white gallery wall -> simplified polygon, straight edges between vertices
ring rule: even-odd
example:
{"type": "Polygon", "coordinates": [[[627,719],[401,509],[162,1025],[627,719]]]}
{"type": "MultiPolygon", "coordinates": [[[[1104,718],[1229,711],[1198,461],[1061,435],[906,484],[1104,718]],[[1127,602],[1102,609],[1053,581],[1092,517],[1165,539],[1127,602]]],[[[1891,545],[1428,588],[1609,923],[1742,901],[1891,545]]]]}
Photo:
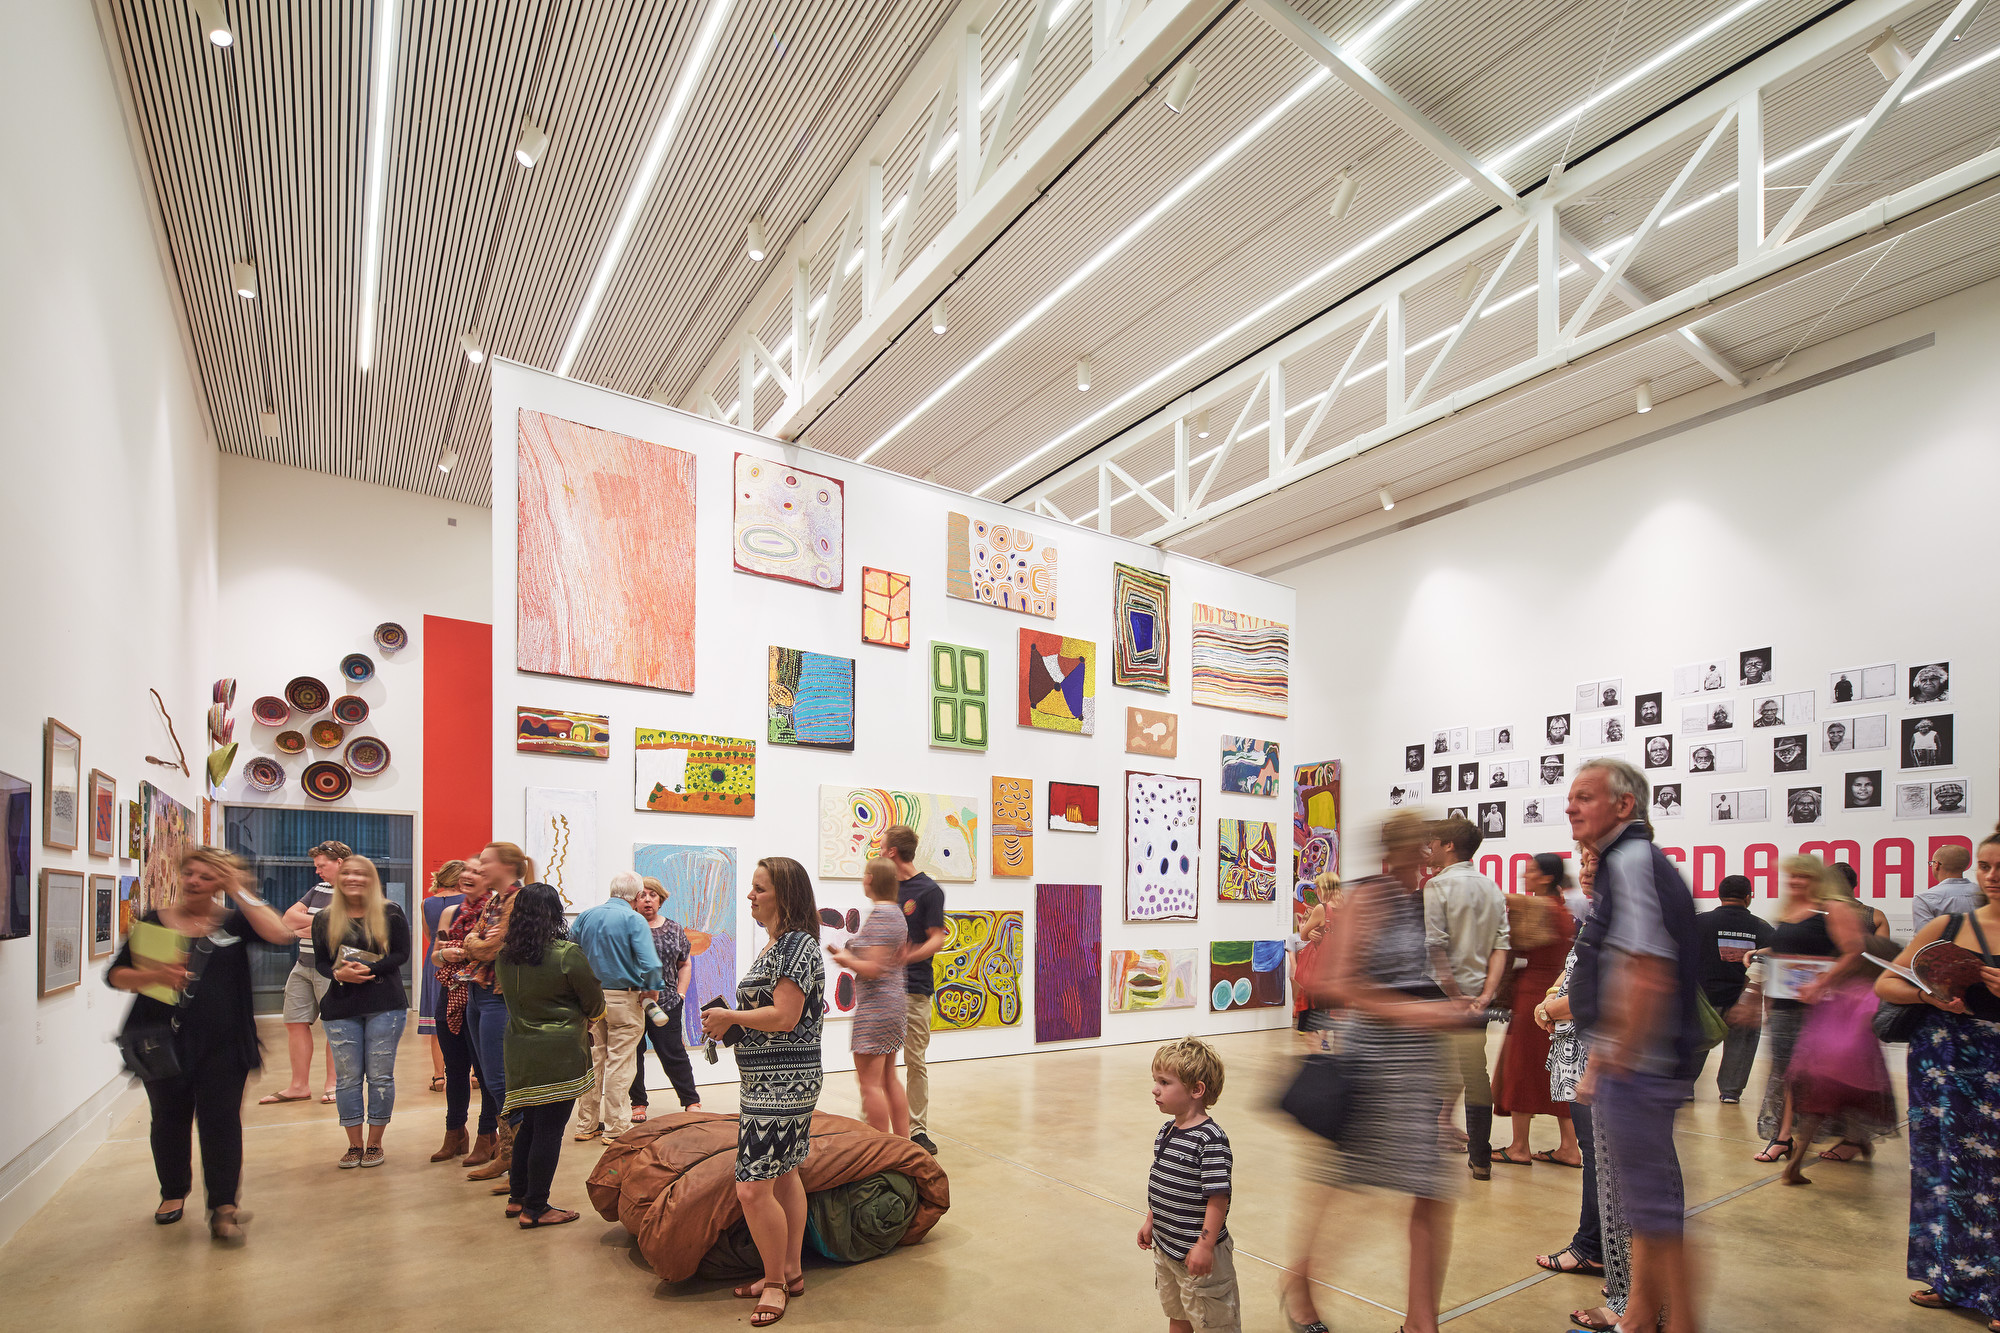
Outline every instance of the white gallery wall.
{"type": "Polygon", "coordinates": [[[1300,593],[1293,683],[1300,733],[1345,765],[1345,873],[1366,873],[1374,856],[1367,825],[1389,808],[1392,786],[1420,783],[1426,810],[1505,800],[1508,833],[1480,850],[1511,876],[1521,855],[1570,847],[1566,823],[1522,827],[1522,801],[1567,788],[1490,791],[1484,778],[1495,758],[1541,759],[1546,717],[1571,712],[1576,735],[1607,714],[1574,712],[1578,683],[1622,680],[1624,744],[1563,746],[1569,774],[1592,753],[1641,760],[1639,736],[1674,731],[1674,767],[1648,776],[1683,785],[1683,817],[1657,822],[1659,843],[1676,850],[1698,891],[1712,894],[1721,874],[1754,871],[1803,848],[1855,864],[1864,892],[1903,931],[1935,837],[1978,839],[1995,825],[1997,676],[2000,648],[1988,506],[2000,489],[2000,384],[1991,372],[2000,334],[2000,292],[1988,283],[1819,348],[1779,384],[1935,332],[1934,346],[1414,524],[1284,572],[1300,593]],[[1512,755],[1450,755],[1480,761],[1481,790],[1429,796],[1430,745],[1439,729],[1512,727],[1512,755]],[[1675,669],[1719,662],[1728,686],[1702,702],[1734,701],[1736,728],[1684,737],[1675,669]],[[1942,713],[1953,716],[1954,763],[1918,773],[1899,770],[1901,722],[1942,713]],[[1897,783],[1963,781],[1969,814],[1898,819],[1892,805],[1897,783]],[[1889,698],[1833,702],[1829,672],[1893,662],[1898,690],[1889,698]],[[1887,714],[1887,749],[1826,754],[1825,724],[1887,714]],[[1813,691],[1813,725],[1751,728],[1752,697],[1813,691]],[[1715,792],[1767,789],[1771,814],[1765,823],[1711,822],[1715,792]],[[1689,772],[1690,744],[1745,740],[1746,772],[1710,775],[1689,772]],[[1951,663],[1950,702],[1915,707],[1906,700],[1910,667],[1939,661],[1951,663]],[[1847,774],[1880,770],[1885,789],[1880,810],[1843,809],[1847,774]],[[1816,825],[1786,823],[1788,791],[1821,786],[1827,811],[1816,825]],[[1770,647],[1774,683],[1756,689],[1738,684],[1739,653],[1770,647]],[[1774,771],[1773,736],[1809,735],[1806,771],[1774,771]],[[1633,698],[1663,691],[1665,726],[1635,728],[1633,698]],[[1425,745],[1424,772],[1405,773],[1405,746],[1425,745]]]}
{"type": "MultiPolygon", "coordinates": [[[[1024,524],[1059,547],[1058,615],[1052,620],[945,597],[946,516],[953,511],[1020,522],[1022,515],[914,480],[508,363],[493,366],[495,522],[493,526],[495,836],[523,840],[527,787],[582,789],[596,794],[598,886],[615,870],[632,868],[635,843],[731,846],[737,853],[739,973],[764,942],[740,899],[758,857],[787,855],[807,866],[823,904],[861,905],[858,880],[821,880],[816,868],[820,784],[936,792],[962,796],[981,814],[976,883],[943,883],[948,910],[1018,910],[1024,914],[1022,1021],[1016,1026],[935,1033],[930,1056],[941,1061],[1035,1050],[1033,1012],[1036,883],[1102,885],[1103,950],[1197,948],[1197,1008],[1143,1013],[1103,1013],[1101,1043],[1284,1026],[1289,1008],[1210,1013],[1205,991],[1209,940],[1282,939],[1289,933],[1290,766],[1328,756],[1302,750],[1295,722],[1190,703],[1190,618],[1196,601],[1293,624],[1294,593],[1285,586],[1043,519],[1024,524]],[[691,452],[696,457],[697,679],[691,695],[516,671],[516,420],[525,409],[691,452]],[[731,561],[732,459],[739,450],[836,477],[845,483],[845,591],[835,593],[736,571],[731,561]],[[1123,923],[1124,777],[1127,770],[1197,776],[1203,781],[1199,920],[1185,923],[1123,923]],[[756,816],[744,819],[635,810],[633,733],[638,726],[757,740],[756,816]],[[855,659],[857,741],[851,754],[767,743],[767,649],[775,644],[855,659]],[[1086,737],[1017,726],[1017,642],[1022,629],[1050,631],[1096,643],[1097,732],[1086,737]],[[1110,686],[1112,562],[1163,571],[1172,577],[1170,696],[1110,686]],[[927,646],[932,639],[988,650],[991,747],[982,754],[930,746],[927,646]],[[1216,819],[1223,817],[1271,821],[1278,840],[1281,892],[1272,904],[1216,901],[1216,819]],[[1035,780],[1034,876],[1022,880],[992,877],[990,795],[994,775],[1035,780]],[[610,715],[609,761],[516,752],[516,705],[610,715]],[[863,564],[913,576],[912,648],[904,652],[860,640],[860,571],[863,564]],[[1220,737],[1226,733],[1279,741],[1287,778],[1275,797],[1219,794],[1220,737]],[[1101,830],[1093,834],[1047,831],[1047,785],[1051,779],[1099,785],[1101,830]],[[1170,760],[1124,753],[1127,706],[1179,714],[1179,757],[1170,760]]],[[[829,1022],[824,1049],[828,1069],[849,1068],[847,1024],[829,1022]]],[[[695,1061],[699,1079],[733,1079],[730,1065],[695,1061]]]]}
{"type": "MultiPolygon", "coordinates": [[[[115,777],[121,806],[149,779],[192,808],[200,796],[202,721],[215,656],[215,450],[197,400],[118,95],[89,4],[10,5],[8,39],[0,45],[0,120],[34,130],[0,138],[0,293],[0,396],[9,406],[0,427],[0,533],[13,575],[0,585],[0,618],[10,629],[0,665],[0,769],[34,784],[32,866],[91,874],[136,874],[136,862],[42,847],[43,723],[52,715],[82,736],[82,765],[115,777]],[[148,690],[158,689],[188,750],[193,777],[147,763],[146,755],[175,755],[148,690]]],[[[80,986],[38,999],[37,938],[0,942],[0,1237],[10,1236],[99,1141],[128,1087],[110,1040],[129,1002],[103,985],[106,959],[86,960],[80,986]]]]}

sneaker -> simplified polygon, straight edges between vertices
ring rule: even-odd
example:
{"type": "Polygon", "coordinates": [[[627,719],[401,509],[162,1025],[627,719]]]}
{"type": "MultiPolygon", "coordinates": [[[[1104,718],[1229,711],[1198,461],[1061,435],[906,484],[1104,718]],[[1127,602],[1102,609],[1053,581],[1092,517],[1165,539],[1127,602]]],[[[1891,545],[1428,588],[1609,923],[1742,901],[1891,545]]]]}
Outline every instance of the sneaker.
{"type": "Polygon", "coordinates": [[[350,1147],[336,1165],[342,1170],[358,1168],[362,1163],[362,1149],[355,1147],[350,1147]]]}
{"type": "Polygon", "coordinates": [[[385,1160],[384,1150],[379,1146],[367,1148],[361,1157],[359,1165],[365,1168],[379,1167],[384,1164],[385,1160]]]}
{"type": "Polygon", "coordinates": [[[1719,1099],[1720,1104],[1729,1105],[1734,1105],[1739,1104],[1741,1099],[1736,1096],[1723,1095],[1719,1099]]]}
{"type": "Polygon", "coordinates": [[[925,1133],[919,1131],[912,1134],[911,1141],[931,1155],[936,1156],[939,1150],[936,1145],[925,1133]]]}

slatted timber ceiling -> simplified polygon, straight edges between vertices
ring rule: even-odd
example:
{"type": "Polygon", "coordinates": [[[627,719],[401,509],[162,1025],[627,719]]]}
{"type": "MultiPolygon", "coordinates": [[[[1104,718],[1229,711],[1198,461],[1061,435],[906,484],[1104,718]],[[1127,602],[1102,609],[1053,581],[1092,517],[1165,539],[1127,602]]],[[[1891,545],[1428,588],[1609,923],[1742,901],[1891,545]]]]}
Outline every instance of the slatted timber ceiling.
{"type": "MultiPolygon", "coordinates": [[[[105,0],[219,441],[225,450],[479,504],[490,499],[487,376],[458,354],[457,334],[476,325],[493,353],[552,369],[704,12],[704,4],[628,0],[448,0],[400,8],[377,364],[364,375],[355,361],[373,4],[230,3],[236,45],[221,53],[202,40],[186,0],[105,0]],[[550,132],[549,152],[532,172],[509,160],[524,110],[550,132]],[[255,252],[261,294],[245,302],[229,290],[230,261],[255,252]],[[275,440],[258,433],[266,401],[281,422],[275,440]],[[449,475],[435,466],[447,445],[460,456],[449,475]]],[[[1454,183],[1450,170],[1334,79],[1324,79],[1238,155],[869,460],[1001,500],[1126,432],[1188,390],[1411,260],[1488,211],[1468,189],[1312,284],[1328,260],[1454,183]],[[1353,211],[1336,221],[1326,207],[1343,170],[1361,185],[1353,211]],[[1129,403],[1078,431],[1103,405],[1156,378],[1129,403]],[[1093,390],[1076,391],[1075,361],[1092,358],[1093,390]]],[[[948,0],[737,0],[572,374],[619,390],[679,402],[702,389],[731,404],[737,379],[701,380],[768,273],[744,254],[744,223],[763,215],[773,255],[819,204],[926,47],[953,24],[948,0]]],[[[1740,15],[1503,165],[1517,189],[1629,131],[1763,48],[1845,7],[1830,0],[1416,0],[1363,53],[1372,70],[1476,155],[1491,158],[1720,14],[1740,15]]],[[[856,457],[1194,170],[1299,87],[1317,66],[1244,2],[1219,9],[1187,54],[1201,74],[1185,114],[1169,113],[1157,86],[1138,97],[947,290],[948,334],[919,319],[802,431],[805,444],[856,457]]],[[[1378,485],[1437,485],[1629,411],[1631,383],[1650,378],[1660,400],[1714,381],[1670,339],[1628,351],[1351,461],[1173,542],[1177,549],[1236,561],[1364,511],[1378,485]]],[[[1743,370],[1993,275],[1993,226],[1970,221],[1912,232],[1858,289],[1854,256],[1696,325],[1743,370]]],[[[1805,225],[1829,219],[2000,143],[2000,60],[1898,112],[1849,164],[1805,225]]],[[[1765,101],[1767,157],[1784,153],[1864,114],[1886,85],[1857,48],[1775,91],[1765,101]]],[[[1735,209],[1725,198],[1659,232],[1627,274],[1643,290],[1664,292],[1726,266],[1735,246],[1735,209]]],[[[1701,137],[1695,134],[1565,208],[1564,224],[1592,247],[1631,232],[1701,137]]],[[[1430,395],[1472,383],[1534,348],[1532,298],[1477,323],[1430,395]]],[[[1052,31],[1020,112],[1024,132],[1090,67],[1089,0],[1075,0],[1052,31]]],[[[1391,0],[1298,0],[1295,8],[1338,41],[1350,42],[1391,8],[1391,0]]],[[[1351,387],[1321,428],[1315,453],[1382,422],[1380,378],[1351,387]]],[[[1446,278],[1408,294],[1412,344],[1453,323],[1464,305],[1446,278]]],[[[984,28],[984,78],[997,78],[1034,6],[1006,0],[984,28]]],[[[1360,330],[1291,366],[1296,398],[1325,389],[1360,330]]],[[[2000,43],[2000,6],[1978,18],[1932,73],[1978,60],[2000,43]]],[[[884,157],[885,199],[907,189],[925,127],[919,118],[884,157]]],[[[1773,222],[1828,157],[1825,148],[1766,181],[1773,222]]],[[[947,179],[913,219],[906,264],[953,213],[947,179]]],[[[1692,201],[1735,179],[1728,135],[1682,195],[1692,201]]],[[[1123,461],[1143,481],[1171,469],[1170,431],[1123,461]]],[[[1897,30],[1914,52],[1951,6],[1905,8],[1897,30]]],[[[825,318],[830,345],[861,316],[853,281],[825,318]]],[[[1134,499],[1114,508],[1114,531],[1145,531],[1158,517],[1134,499]]],[[[1072,517],[1096,507],[1093,481],[1050,496],[1072,517]]],[[[815,292],[844,258],[834,237],[810,261],[815,292]]],[[[1248,392],[1211,409],[1218,443],[1248,392]]],[[[1565,318],[1591,286],[1586,273],[1564,283],[1565,318]]],[[[790,334],[788,308],[764,322],[768,346],[790,334]]],[[[1219,485],[1254,469],[1257,450],[1242,450],[1219,485]]],[[[768,377],[759,389],[760,419],[783,395],[768,377]]],[[[1499,292],[1533,284],[1527,258],[1499,292]]],[[[1381,331],[1356,364],[1381,359],[1381,331]]],[[[1436,348],[1412,356],[1413,383],[1436,348]]],[[[1502,245],[1474,261],[1490,273],[1502,245]]],[[[1592,326],[1623,313],[1607,301],[1592,326]]]]}

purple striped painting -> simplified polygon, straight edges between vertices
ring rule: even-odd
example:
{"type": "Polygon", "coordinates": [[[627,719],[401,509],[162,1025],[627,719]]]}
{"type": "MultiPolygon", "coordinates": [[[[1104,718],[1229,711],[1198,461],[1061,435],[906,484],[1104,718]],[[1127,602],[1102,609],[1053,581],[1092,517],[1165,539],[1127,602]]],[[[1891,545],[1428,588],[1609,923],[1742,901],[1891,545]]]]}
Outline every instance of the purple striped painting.
{"type": "Polygon", "coordinates": [[[1101,1036],[1102,936],[1101,886],[1038,884],[1035,920],[1035,1039],[1038,1043],[1093,1038],[1101,1036]]]}

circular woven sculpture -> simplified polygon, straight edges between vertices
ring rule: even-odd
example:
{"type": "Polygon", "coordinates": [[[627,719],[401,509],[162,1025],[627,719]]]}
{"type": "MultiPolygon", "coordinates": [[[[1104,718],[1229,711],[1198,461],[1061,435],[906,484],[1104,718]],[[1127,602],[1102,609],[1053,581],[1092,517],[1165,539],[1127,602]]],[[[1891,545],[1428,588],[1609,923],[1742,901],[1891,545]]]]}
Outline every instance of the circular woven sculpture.
{"type": "Polygon", "coordinates": [[[390,755],[387,745],[376,737],[359,737],[349,742],[344,753],[346,765],[357,775],[370,776],[380,773],[388,766],[390,755]]]}
{"type": "Polygon", "coordinates": [[[263,792],[277,791],[284,785],[286,778],[285,770],[277,761],[266,756],[258,756],[246,763],[243,773],[245,781],[251,789],[263,792]]]}
{"type": "Polygon", "coordinates": [[[309,716],[326,708],[332,697],[327,686],[317,678],[301,675],[288,683],[284,696],[292,708],[301,714],[309,716]]]}
{"type": "Polygon", "coordinates": [[[308,765],[302,775],[302,785],[307,794],[323,801],[336,800],[348,794],[352,785],[352,778],[347,769],[336,761],[322,760],[308,765]]]}
{"type": "Polygon", "coordinates": [[[356,684],[363,683],[372,678],[375,672],[373,660],[363,653],[352,653],[343,658],[340,665],[341,673],[346,680],[356,684]]]}
{"type": "Polygon", "coordinates": [[[279,750],[288,754],[297,754],[306,750],[307,742],[303,733],[297,730],[289,730],[279,733],[274,739],[274,743],[279,750]]]}
{"type": "Polygon", "coordinates": [[[345,736],[345,728],[340,724],[330,719],[322,719],[311,726],[310,733],[311,739],[314,745],[322,749],[332,749],[340,745],[345,736]]]}
{"type": "Polygon", "coordinates": [[[284,699],[277,696],[261,696],[253,702],[252,709],[253,718],[259,723],[269,726],[281,726],[290,720],[291,709],[284,699]]]}
{"type": "Polygon", "coordinates": [[[345,726],[351,727],[358,725],[367,719],[370,710],[367,702],[357,695],[346,695],[335,700],[332,707],[332,717],[345,726]]]}
{"type": "Polygon", "coordinates": [[[376,627],[374,634],[374,642],[386,653],[393,653],[408,645],[408,634],[401,625],[394,622],[384,622],[376,627]]]}

